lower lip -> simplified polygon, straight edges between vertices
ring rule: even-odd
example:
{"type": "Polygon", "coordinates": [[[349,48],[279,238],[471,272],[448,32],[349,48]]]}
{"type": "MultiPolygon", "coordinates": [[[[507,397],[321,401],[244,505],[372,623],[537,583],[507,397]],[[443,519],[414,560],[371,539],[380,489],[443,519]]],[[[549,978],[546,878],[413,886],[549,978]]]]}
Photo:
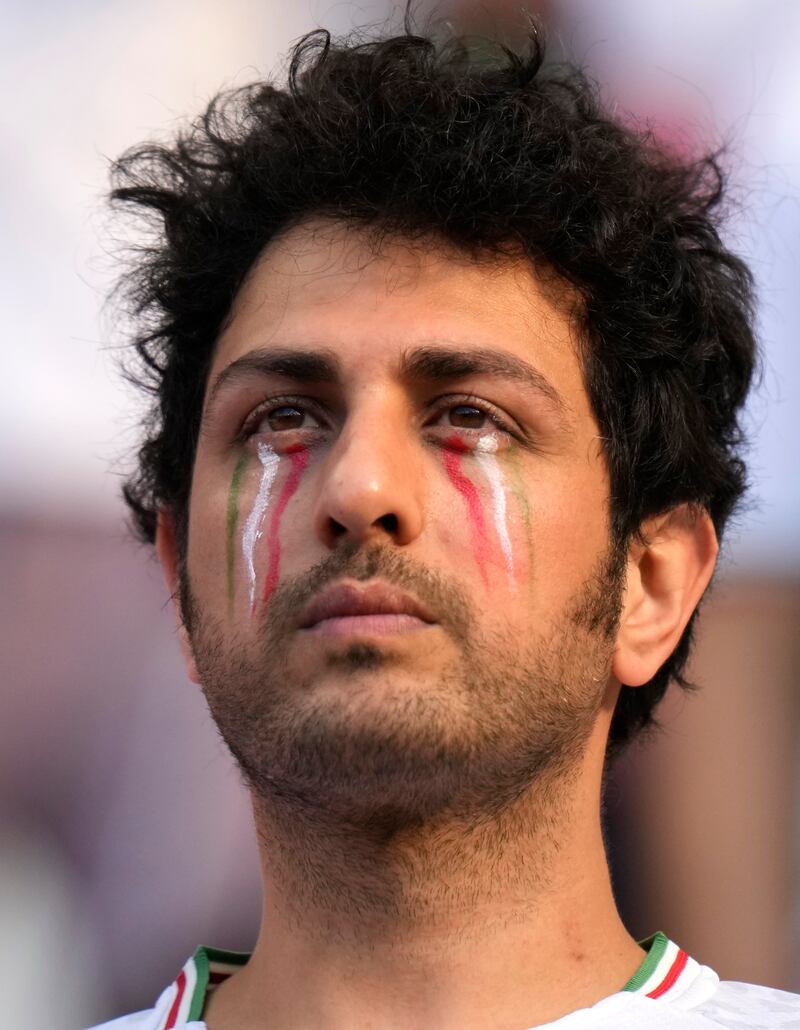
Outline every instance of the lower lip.
{"type": "Polygon", "coordinates": [[[432,625],[410,614],[387,614],[335,617],[324,619],[308,628],[308,632],[318,635],[337,636],[370,635],[392,635],[412,633],[428,628],[432,625]]]}

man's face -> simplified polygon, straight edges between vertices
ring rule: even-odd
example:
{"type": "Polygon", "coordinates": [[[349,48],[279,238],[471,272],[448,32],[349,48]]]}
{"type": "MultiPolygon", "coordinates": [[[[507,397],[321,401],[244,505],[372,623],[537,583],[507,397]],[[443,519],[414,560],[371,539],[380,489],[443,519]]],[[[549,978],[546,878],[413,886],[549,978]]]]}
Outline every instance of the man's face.
{"type": "Polygon", "coordinates": [[[218,344],[209,378],[192,487],[182,600],[197,670],[215,719],[257,794],[287,798],[355,820],[399,827],[446,812],[486,812],[514,798],[544,771],[573,767],[592,730],[606,691],[622,577],[611,569],[607,474],[567,312],[524,260],[480,263],[433,244],[375,243],[354,229],[321,222],[294,230],[267,248],[241,291],[218,344]]]}

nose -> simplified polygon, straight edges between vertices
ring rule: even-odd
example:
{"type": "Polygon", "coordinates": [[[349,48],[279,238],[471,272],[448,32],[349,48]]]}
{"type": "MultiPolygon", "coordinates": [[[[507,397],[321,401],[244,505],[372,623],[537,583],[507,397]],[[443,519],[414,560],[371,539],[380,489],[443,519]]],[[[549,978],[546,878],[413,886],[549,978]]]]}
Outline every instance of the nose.
{"type": "Polygon", "coordinates": [[[423,529],[425,488],[422,456],[407,420],[399,411],[393,415],[380,404],[372,404],[361,411],[350,413],[323,469],[323,480],[315,518],[316,533],[326,546],[332,549],[344,539],[362,543],[384,540],[399,546],[407,545],[419,536],[423,529]]]}

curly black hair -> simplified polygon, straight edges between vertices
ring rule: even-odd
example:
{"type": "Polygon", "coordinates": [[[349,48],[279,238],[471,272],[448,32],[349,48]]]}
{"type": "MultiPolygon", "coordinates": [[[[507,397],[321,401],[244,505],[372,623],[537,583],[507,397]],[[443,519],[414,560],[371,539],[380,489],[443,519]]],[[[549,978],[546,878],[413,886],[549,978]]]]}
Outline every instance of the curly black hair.
{"type": "MultiPolygon", "coordinates": [[[[286,86],[263,81],[216,96],[199,119],[168,144],[145,144],[128,151],[114,164],[112,200],[147,216],[156,236],[139,249],[123,285],[136,318],[134,379],[153,395],[137,469],[123,490],[141,536],[152,542],[159,508],[174,514],[180,547],[185,549],[188,500],[204,387],[216,341],[243,280],[266,245],[286,228],[319,214],[400,237],[441,239],[471,254],[522,254],[572,287],[578,296],[585,386],[604,441],[611,482],[610,514],[616,546],[625,546],[646,519],[683,503],[708,510],[719,536],[746,487],[740,414],[756,364],[752,279],[745,265],[720,241],[719,226],[724,179],[718,154],[684,161],[662,151],[650,135],[625,126],[605,113],[596,88],[578,68],[546,65],[541,33],[533,30],[524,54],[497,44],[475,46],[460,37],[437,42],[407,30],[388,38],[333,40],[324,30],[307,35],[292,49],[286,86]]],[[[610,734],[610,754],[648,724],[671,679],[684,686],[694,615],[674,653],[646,686],[622,691],[610,734]]]]}

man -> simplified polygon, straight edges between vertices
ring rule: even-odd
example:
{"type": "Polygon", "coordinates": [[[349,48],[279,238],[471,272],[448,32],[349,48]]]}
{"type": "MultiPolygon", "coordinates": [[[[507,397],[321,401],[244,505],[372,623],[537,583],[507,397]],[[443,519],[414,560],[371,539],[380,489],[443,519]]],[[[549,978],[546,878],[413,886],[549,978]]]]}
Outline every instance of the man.
{"type": "Polygon", "coordinates": [[[114,199],[158,217],[159,235],[139,255],[127,285],[142,328],[135,344],[156,403],[127,497],[144,538],[154,542],[176,604],[184,658],[245,778],[253,804],[264,883],[263,928],[250,958],[200,949],[152,1009],[109,1025],[154,1030],[183,1026],[236,1030],[304,1028],[763,1027],[800,1026],[800,998],[767,988],[725,983],[661,934],[637,945],[615,910],[601,833],[600,796],[607,760],[648,723],[668,684],[682,679],[695,612],[713,573],[720,536],[745,484],[739,417],[755,363],[748,270],[721,244],[715,224],[722,178],[713,158],[683,165],[607,117],[579,72],[546,70],[538,40],[524,57],[406,35],[357,45],[314,33],[295,48],[285,89],[264,82],[218,99],[175,144],[134,149],[117,163],[114,199]]]}

